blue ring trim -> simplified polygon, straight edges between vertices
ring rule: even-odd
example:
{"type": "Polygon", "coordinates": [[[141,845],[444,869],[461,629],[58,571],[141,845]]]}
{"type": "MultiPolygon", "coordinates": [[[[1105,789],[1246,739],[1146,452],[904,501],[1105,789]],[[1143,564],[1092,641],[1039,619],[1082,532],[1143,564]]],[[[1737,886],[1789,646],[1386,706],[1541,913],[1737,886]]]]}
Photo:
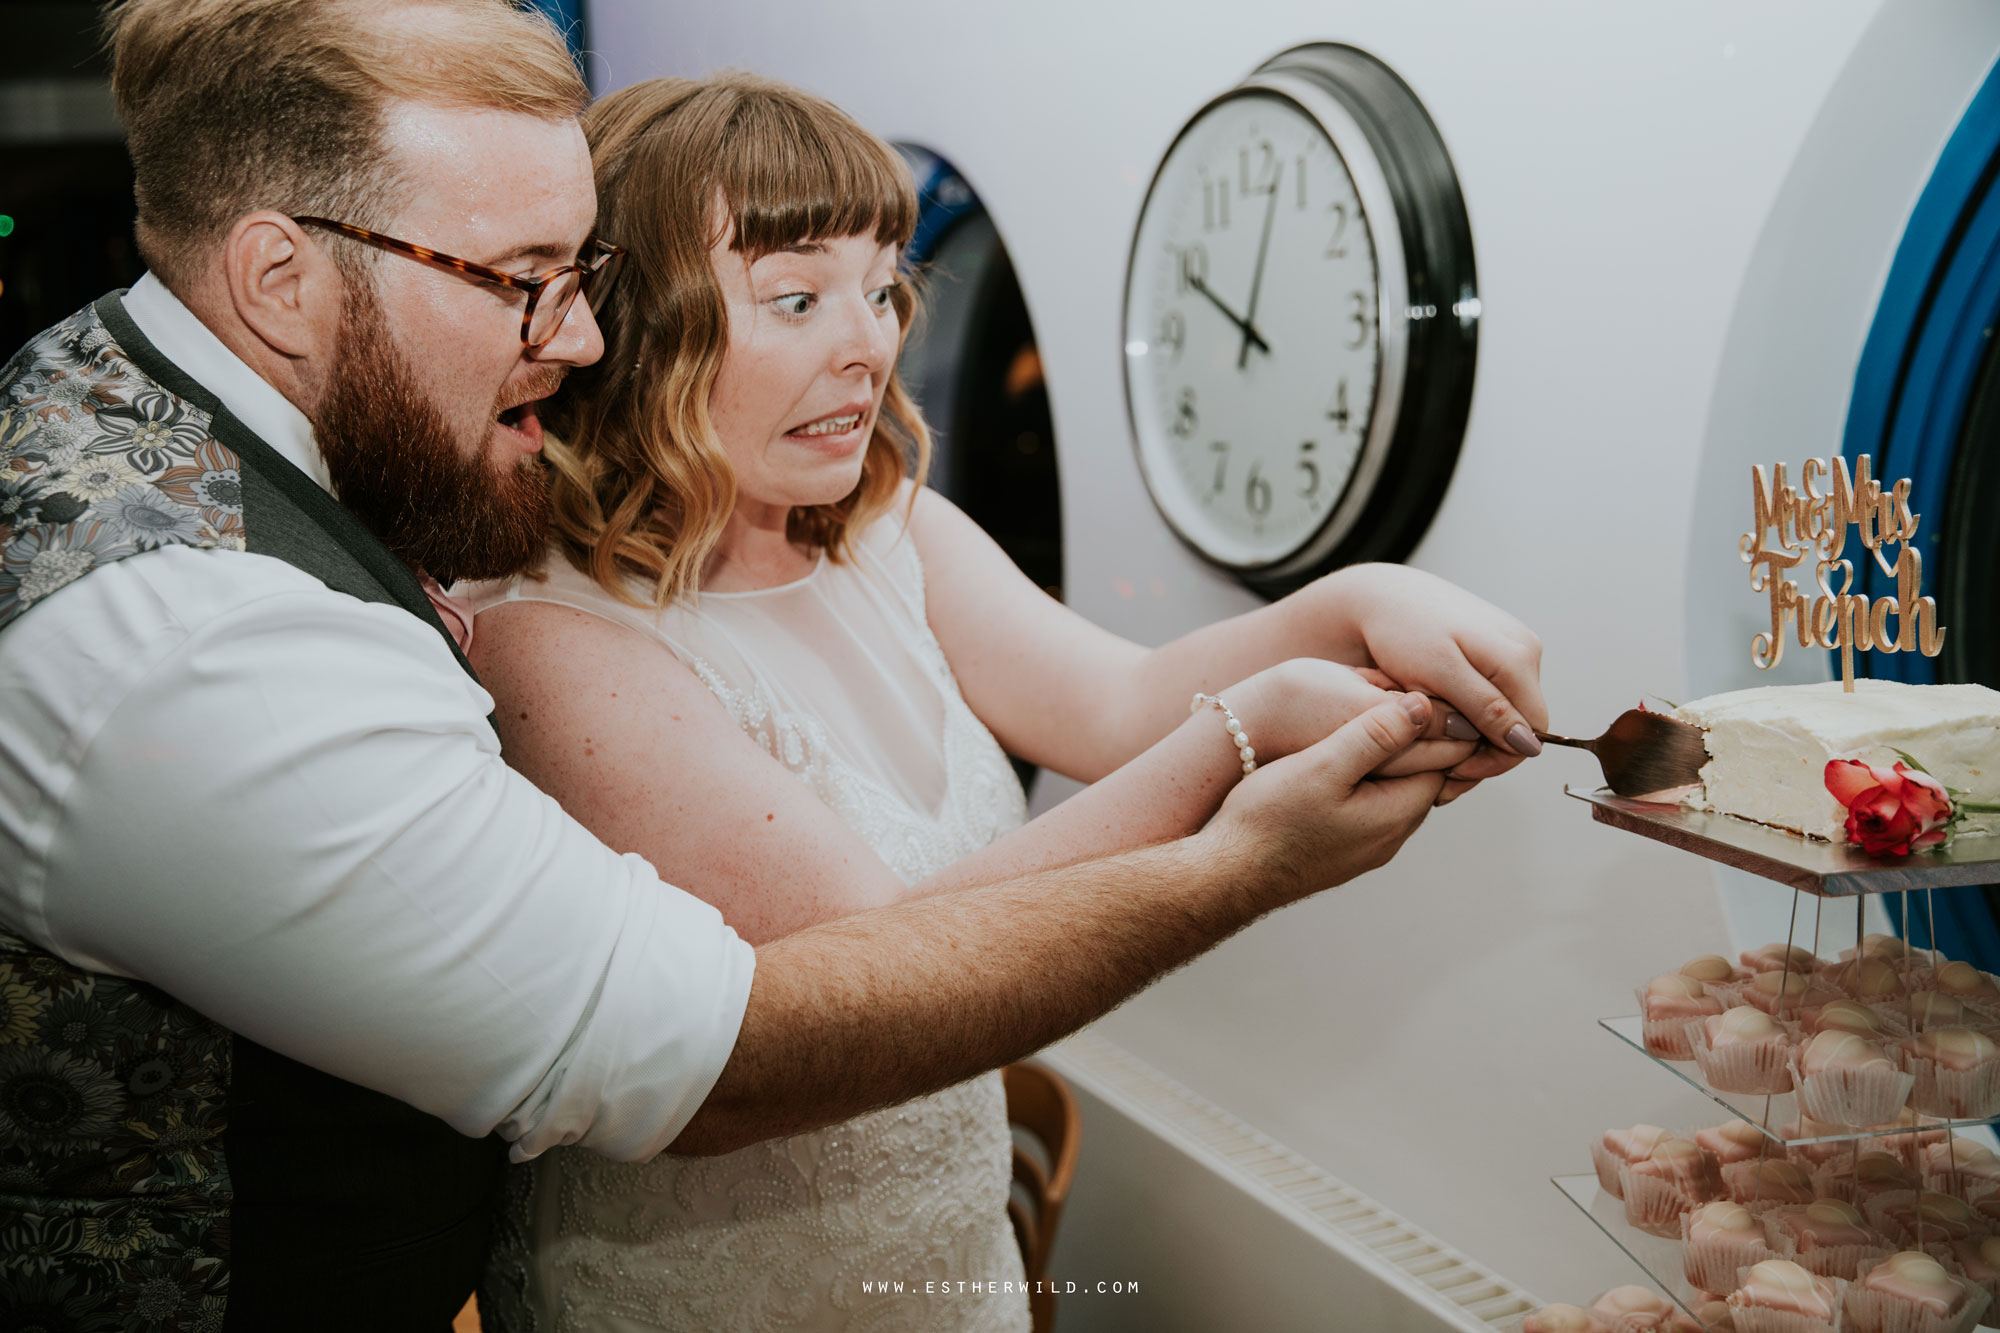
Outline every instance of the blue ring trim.
{"type": "MultiPolygon", "coordinates": [[[[1936,512],[1951,473],[1958,437],[2000,300],[2000,65],[1993,65],[1947,142],[1906,224],[1857,367],[1842,444],[1844,456],[1873,455],[1876,477],[1910,476],[1920,504],[1936,512]]],[[[1930,948],[1927,915],[1936,913],[1936,947],[1989,971],[2000,970],[2000,932],[1980,888],[1934,892],[1927,912],[1921,904],[1904,923],[1899,895],[1884,898],[1898,932],[1930,948]]],[[[1870,676],[1913,683],[1935,683],[1936,660],[1914,654],[1864,655],[1858,666],[1870,676]]],[[[1891,591],[1891,582],[1864,552],[1857,565],[1859,589],[1874,597],[1891,591]]],[[[1938,525],[1928,522],[1917,538],[1928,584],[1935,579],[1938,525]]]]}

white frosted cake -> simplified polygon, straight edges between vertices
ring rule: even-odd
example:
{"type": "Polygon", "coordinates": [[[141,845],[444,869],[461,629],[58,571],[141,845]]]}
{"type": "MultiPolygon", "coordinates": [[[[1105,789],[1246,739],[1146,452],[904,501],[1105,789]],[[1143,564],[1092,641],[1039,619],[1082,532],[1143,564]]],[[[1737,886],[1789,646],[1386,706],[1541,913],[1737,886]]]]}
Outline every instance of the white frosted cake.
{"type": "MultiPolygon", "coordinates": [[[[1702,786],[1687,799],[1690,804],[1831,841],[1844,841],[1846,812],[1824,786],[1825,765],[1832,759],[1857,758],[1886,769],[1896,762],[1898,750],[1913,756],[1936,779],[1980,802],[2000,801],[2000,693],[1975,684],[1923,686],[1861,678],[1848,695],[1839,683],[1762,687],[1714,695],[1682,706],[1674,716],[1705,728],[1709,762],[1701,769],[1702,786]]],[[[1998,816],[1971,813],[1957,831],[1963,836],[1991,832],[1998,816]]]]}

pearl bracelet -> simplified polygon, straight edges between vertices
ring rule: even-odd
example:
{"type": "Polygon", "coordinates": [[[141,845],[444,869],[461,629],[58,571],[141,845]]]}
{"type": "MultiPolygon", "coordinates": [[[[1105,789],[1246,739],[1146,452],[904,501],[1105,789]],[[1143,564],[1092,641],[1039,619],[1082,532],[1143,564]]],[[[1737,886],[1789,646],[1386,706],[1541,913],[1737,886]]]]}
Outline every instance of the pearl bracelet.
{"type": "Polygon", "coordinates": [[[1191,714],[1199,712],[1204,706],[1212,705],[1224,715],[1230,739],[1238,748],[1243,774],[1248,775],[1256,769],[1255,752],[1250,743],[1250,738],[1226,703],[1218,696],[1202,693],[1194,693],[1189,710],[1191,714]]]}

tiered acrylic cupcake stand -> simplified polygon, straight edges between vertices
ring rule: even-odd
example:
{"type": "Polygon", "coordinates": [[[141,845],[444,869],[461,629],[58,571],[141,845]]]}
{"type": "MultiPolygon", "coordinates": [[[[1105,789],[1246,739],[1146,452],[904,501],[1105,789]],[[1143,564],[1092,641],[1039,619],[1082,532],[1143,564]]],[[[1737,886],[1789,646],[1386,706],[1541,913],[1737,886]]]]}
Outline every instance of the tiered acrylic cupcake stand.
{"type": "MultiPolygon", "coordinates": [[[[1582,792],[1566,788],[1566,793],[1590,805],[1595,821],[1644,836],[1795,889],[1792,942],[1817,952],[1816,928],[1801,936],[1797,894],[1824,899],[1853,899],[1857,924],[1865,896],[2000,882],[2000,836],[1960,839],[1947,851],[1894,859],[1869,857],[1850,845],[1820,842],[1727,816],[1619,797],[1606,791],[1582,792]]],[[[1642,1058],[1705,1095],[1730,1114],[1755,1125],[1779,1148],[1867,1139],[1917,1132],[1917,1127],[1861,1130],[1812,1138],[1783,1139],[1778,1128],[1802,1122],[1796,1094],[1736,1094],[1716,1092],[1698,1078],[1692,1064],[1667,1061],[1646,1050],[1639,1015],[1600,1018],[1600,1026],[1642,1058]]],[[[1683,1274],[1680,1242],[1642,1232],[1626,1223],[1624,1204],[1601,1189],[1594,1170],[1552,1177],[1552,1183],[1692,1318],[1695,1291],[1683,1274]]],[[[1996,1116],[1981,1120],[1926,1120],[1920,1127],[1925,1132],[2000,1123],[1996,1116]]],[[[1904,921],[1925,910],[1924,902],[1904,897],[1904,921]]],[[[1829,904],[1813,904],[1815,922],[1829,904]]]]}

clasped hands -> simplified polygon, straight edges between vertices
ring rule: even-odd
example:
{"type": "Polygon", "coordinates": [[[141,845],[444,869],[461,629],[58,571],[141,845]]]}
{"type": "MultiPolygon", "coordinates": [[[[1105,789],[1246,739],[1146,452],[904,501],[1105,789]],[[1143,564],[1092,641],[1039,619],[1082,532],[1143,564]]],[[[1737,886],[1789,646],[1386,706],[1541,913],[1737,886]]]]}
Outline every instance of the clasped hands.
{"type": "Polygon", "coordinates": [[[1339,572],[1294,596],[1310,600],[1300,613],[1313,616],[1328,657],[1289,659],[1249,677],[1225,692],[1264,763],[1307,748],[1398,692],[1421,692],[1437,702],[1419,739],[1378,767],[1374,775],[1389,778],[1436,772],[1445,776],[1435,804],[1447,804],[1486,779],[1502,774],[1541,749],[1532,732],[1548,725],[1539,679],[1541,644],[1516,618],[1441,579],[1403,566],[1367,565],[1339,572]]]}

